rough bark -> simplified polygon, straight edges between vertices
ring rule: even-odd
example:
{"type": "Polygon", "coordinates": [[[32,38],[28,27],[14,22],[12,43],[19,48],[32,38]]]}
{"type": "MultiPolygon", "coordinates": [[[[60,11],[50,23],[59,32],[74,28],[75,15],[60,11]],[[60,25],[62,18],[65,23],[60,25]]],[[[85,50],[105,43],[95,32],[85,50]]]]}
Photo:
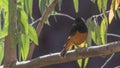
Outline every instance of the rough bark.
{"type": "MultiPolygon", "coordinates": [[[[40,23],[39,21],[36,31],[38,36],[39,37],[42,29],[45,21],[49,15],[50,12],[55,6],[58,2],[58,0],[54,0],[45,10],[41,17],[40,23]]],[[[35,48],[35,44],[33,43],[32,42],[30,48],[29,52],[28,59],[31,59],[35,48]]]]}
{"type": "Polygon", "coordinates": [[[62,57],[58,55],[61,53],[57,52],[59,53],[55,53],[47,55],[41,56],[31,60],[20,62],[17,63],[15,68],[37,68],[46,66],[50,65],[63,63],[77,60],[78,59],[89,57],[105,56],[118,52],[120,52],[120,41],[116,41],[116,42],[109,43],[104,45],[97,46],[93,46],[86,48],[81,48],[74,50],[68,51],[65,57],[66,58],[62,58],[62,57]]]}

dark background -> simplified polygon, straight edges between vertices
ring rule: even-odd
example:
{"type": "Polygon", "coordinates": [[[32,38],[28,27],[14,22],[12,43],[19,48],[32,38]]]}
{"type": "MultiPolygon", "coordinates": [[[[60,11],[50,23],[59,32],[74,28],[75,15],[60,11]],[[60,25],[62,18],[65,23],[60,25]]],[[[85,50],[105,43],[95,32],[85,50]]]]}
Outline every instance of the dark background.
{"type": "MultiPolygon", "coordinates": [[[[56,16],[57,20],[57,23],[55,20],[53,16],[52,15],[49,19],[50,23],[50,26],[45,24],[42,30],[41,34],[39,38],[39,46],[36,47],[35,50],[33,57],[33,58],[47,54],[58,52],[60,52],[62,49],[66,39],[67,39],[68,34],[71,28],[71,25],[73,21],[70,19],[66,17],[62,16],[56,16]]],[[[58,10],[58,4],[55,8],[55,10],[61,13],[67,14],[73,17],[82,17],[86,19],[92,16],[93,15],[99,14],[97,7],[97,5],[92,3],[90,0],[79,0],[79,12],[77,13],[76,14],[73,6],[73,1],[71,0],[62,0],[62,4],[61,11],[58,10]]],[[[109,56],[105,57],[96,57],[90,58],[89,62],[87,66],[87,68],[100,68],[105,62],[109,57],[109,56]]],[[[120,20],[117,18],[112,21],[113,23],[109,25],[108,32],[111,33],[119,34],[120,36],[120,20]]],[[[76,61],[72,61],[74,62],[70,62],[61,64],[53,65],[45,67],[43,68],[79,68],[79,67],[76,61]]],[[[114,68],[116,66],[120,65],[120,54],[118,53],[116,54],[115,54],[113,58],[108,63],[104,68],[114,68]]],[[[33,17],[36,19],[40,18],[41,15],[39,9],[38,4],[38,0],[32,0],[34,1],[33,10],[33,17]]],[[[109,36],[108,37],[108,42],[117,41],[115,40],[120,40],[120,38],[109,36]]]]}

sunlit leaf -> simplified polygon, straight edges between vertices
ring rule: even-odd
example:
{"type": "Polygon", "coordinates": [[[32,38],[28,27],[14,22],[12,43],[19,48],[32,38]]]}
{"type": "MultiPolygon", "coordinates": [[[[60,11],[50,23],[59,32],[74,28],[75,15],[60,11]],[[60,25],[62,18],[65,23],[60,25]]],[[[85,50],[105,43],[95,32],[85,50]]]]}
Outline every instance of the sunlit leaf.
{"type": "Polygon", "coordinates": [[[78,59],[77,62],[80,68],[81,68],[82,64],[82,59],[78,59]]]}
{"type": "Polygon", "coordinates": [[[35,30],[30,24],[29,26],[29,35],[28,33],[30,40],[32,40],[37,46],[38,44],[38,38],[35,30]]]}
{"type": "Polygon", "coordinates": [[[106,28],[104,18],[103,21],[101,23],[101,32],[100,30],[101,34],[102,44],[105,44],[106,42],[106,28]]]}
{"type": "Polygon", "coordinates": [[[109,16],[109,23],[110,25],[114,16],[114,13],[112,9],[110,9],[109,16]]]}
{"type": "Polygon", "coordinates": [[[112,0],[112,2],[110,6],[110,10],[109,14],[108,18],[109,16],[108,21],[109,19],[109,24],[111,24],[112,20],[113,19],[115,15],[115,11],[118,9],[120,2],[120,0],[112,0]]]}
{"type": "Polygon", "coordinates": [[[106,35],[108,26],[107,17],[104,15],[103,19],[100,26],[100,30],[101,36],[102,44],[106,44],[107,42],[107,36],[106,35]]]}
{"type": "Polygon", "coordinates": [[[1,0],[0,3],[0,8],[2,8],[6,11],[8,11],[8,0],[1,0]]]}
{"type": "Polygon", "coordinates": [[[8,23],[9,25],[8,20],[8,12],[5,16],[5,21],[3,26],[3,30],[2,28],[0,35],[0,39],[3,38],[8,35],[8,23]]]}
{"type": "Polygon", "coordinates": [[[120,2],[120,0],[115,0],[115,10],[117,10],[119,6],[120,2]]]}
{"type": "Polygon", "coordinates": [[[88,64],[89,58],[85,58],[84,67],[85,68],[86,68],[87,64],[88,64]]]}
{"type": "Polygon", "coordinates": [[[77,61],[80,68],[82,67],[86,68],[87,64],[88,64],[89,58],[84,58],[86,59],[78,59],[77,61]]]}
{"type": "Polygon", "coordinates": [[[3,61],[4,53],[4,39],[0,39],[0,66],[2,62],[3,61]]]}
{"type": "Polygon", "coordinates": [[[79,0],[73,0],[75,11],[77,14],[79,9],[79,7],[78,9],[79,5],[79,0]]]}
{"type": "Polygon", "coordinates": [[[107,8],[107,4],[108,0],[97,0],[97,2],[98,8],[100,12],[105,12],[107,8]]]}
{"type": "MultiPolygon", "coordinates": [[[[20,18],[19,16],[20,22],[22,25],[25,33],[28,34],[28,17],[24,10],[21,10],[20,13],[20,18]]],[[[21,28],[22,28],[22,27],[21,26],[21,28]]]]}
{"type": "Polygon", "coordinates": [[[24,0],[24,6],[25,12],[29,15],[30,15],[31,18],[32,16],[32,10],[33,4],[33,0],[24,0]]]}
{"type": "Polygon", "coordinates": [[[102,0],[97,0],[97,2],[98,8],[101,13],[102,10],[102,0]]]}
{"type": "Polygon", "coordinates": [[[29,49],[29,37],[27,35],[21,34],[21,41],[22,43],[21,47],[22,45],[21,50],[23,60],[26,60],[28,55],[29,49]]]}

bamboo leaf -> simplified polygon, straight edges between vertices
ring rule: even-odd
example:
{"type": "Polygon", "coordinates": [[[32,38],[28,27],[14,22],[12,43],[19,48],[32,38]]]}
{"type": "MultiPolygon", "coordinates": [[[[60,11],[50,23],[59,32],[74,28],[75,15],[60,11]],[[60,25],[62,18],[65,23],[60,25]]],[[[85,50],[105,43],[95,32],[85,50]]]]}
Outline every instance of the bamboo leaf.
{"type": "Polygon", "coordinates": [[[91,46],[92,40],[91,41],[92,37],[91,39],[91,33],[89,29],[88,30],[88,36],[86,41],[87,45],[87,46],[91,46]]]}
{"type": "Polygon", "coordinates": [[[0,8],[2,8],[6,11],[8,11],[8,0],[1,0],[0,3],[0,8]]]}
{"type": "Polygon", "coordinates": [[[80,68],[81,68],[82,64],[82,59],[78,59],[77,62],[80,68]]]}
{"type": "Polygon", "coordinates": [[[88,64],[89,58],[85,58],[84,67],[85,68],[86,68],[87,64],[88,64]]]}
{"type": "Polygon", "coordinates": [[[107,42],[107,36],[106,36],[108,25],[107,18],[104,14],[104,17],[102,21],[100,26],[100,30],[101,36],[102,44],[106,44],[107,42]]]}
{"type": "Polygon", "coordinates": [[[95,41],[97,45],[101,45],[102,43],[100,32],[100,26],[96,26],[98,27],[95,27],[95,29],[96,41],[95,41]]]}
{"type": "Polygon", "coordinates": [[[75,11],[77,14],[79,9],[79,7],[78,9],[79,5],[79,0],[73,0],[75,11]]]}
{"type": "Polygon", "coordinates": [[[80,68],[82,67],[86,68],[87,64],[88,64],[89,58],[84,58],[86,59],[78,59],[77,62],[80,68]]]}
{"type": "Polygon", "coordinates": [[[5,16],[5,21],[3,26],[3,30],[2,28],[0,35],[0,39],[3,38],[8,35],[8,23],[9,25],[8,20],[8,12],[5,16]]]}
{"type": "Polygon", "coordinates": [[[46,7],[46,4],[47,0],[39,0],[39,9],[41,13],[43,13],[46,7]]]}
{"type": "Polygon", "coordinates": [[[21,37],[21,33],[19,32],[17,36],[18,40],[18,60],[21,61],[21,56],[22,58],[21,54],[22,44],[21,37]]]}
{"type": "Polygon", "coordinates": [[[29,49],[29,37],[27,35],[23,34],[21,34],[21,40],[22,44],[21,47],[22,45],[21,49],[22,59],[25,60],[26,60],[28,55],[29,49]]]}
{"type": "Polygon", "coordinates": [[[24,31],[27,35],[28,33],[28,17],[24,10],[21,10],[20,13],[20,22],[22,25],[24,29],[24,31]]]}
{"type": "Polygon", "coordinates": [[[58,4],[59,8],[59,11],[61,11],[62,0],[59,0],[58,4]]]}
{"type": "Polygon", "coordinates": [[[120,3],[120,0],[112,0],[112,2],[110,6],[110,10],[108,18],[109,22],[110,25],[112,21],[112,19],[113,19],[115,15],[115,10],[116,12],[118,8],[120,3]]]}
{"type": "Polygon", "coordinates": [[[102,0],[97,0],[97,5],[100,12],[102,11],[102,0]]]}
{"type": "Polygon", "coordinates": [[[24,6],[25,12],[29,15],[30,15],[31,18],[32,16],[32,12],[33,0],[24,0],[24,6]]]}
{"type": "Polygon", "coordinates": [[[32,40],[37,46],[38,44],[38,38],[35,30],[30,24],[29,26],[29,35],[28,33],[30,40],[32,40]]]}
{"type": "Polygon", "coordinates": [[[107,4],[108,0],[97,0],[97,2],[98,8],[100,12],[105,12],[107,8],[107,4]]]}
{"type": "MultiPolygon", "coordinates": [[[[100,28],[96,21],[92,20],[92,18],[88,18],[90,19],[87,19],[87,23],[86,23],[89,30],[89,32],[91,36],[91,37],[95,44],[96,43],[97,45],[101,44],[100,32],[100,28]]],[[[91,41],[89,38],[89,44],[90,46],[90,41],[91,41]]],[[[89,37],[90,37],[90,36],[89,35],[89,37]]]]}
{"type": "Polygon", "coordinates": [[[4,39],[0,39],[0,66],[2,62],[3,61],[4,53],[4,39]]]}
{"type": "Polygon", "coordinates": [[[117,14],[120,20],[120,10],[118,8],[117,13],[117,14]]]}

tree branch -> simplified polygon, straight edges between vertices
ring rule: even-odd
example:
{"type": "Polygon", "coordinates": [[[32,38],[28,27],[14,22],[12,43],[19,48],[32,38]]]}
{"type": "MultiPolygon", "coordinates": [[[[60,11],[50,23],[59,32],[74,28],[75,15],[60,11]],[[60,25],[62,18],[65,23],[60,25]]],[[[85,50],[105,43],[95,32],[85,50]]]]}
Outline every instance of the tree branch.
{"type": "MultiPolygon", "coordinates": [[[[39,19],[41,19],[39,23],[38,24],[36,31],[38,36],[39,37],[44,24],[44,23],[48,16],[50,12],[58,2],[58,0],[55,0],[47,7],[42,15],[43,16],[39,19]]],[[[33,42],[30,47],[28,58],[29,59],[31,59],[35,48],[35,44],[33,42]]]]}
{"type": "Polygon", "coordinates": [[[4,57],[5,55],[4,60],[4,64],[3,68],[13,68],[15,65],[17,61],[16,52],[16,47],[17,46],[13,45],[12,40],[13,36],[11,35],[16,32],[16,28],[17,18],[16,16],[17,12],[16,13],[17,9],[16,11],[17,5],[16,0],[9,0],[8,2],[9,6],[8,13],[9,11],[8,15],[9,13],[8,20],[9,23],[8,28],[8,32],[9,32],[7,36],[6,35],[5,40],[4,53],[4,57]],[[15,25],[14,27],[12,26],[15,25]]]}
{"type": "Polygon", "coordinates": [[[57,52],[59,53],[55,53],[47,55],[41,56],[37,58],[31,60],[20,62],[17,63],[15,68],[37,68],[46,66],[54,64],[58,64],[67,62],[74,61],[78,59],[89,57],[91,57],[104,56],[108,55],[118,52],[120,52],[120,41],[116,41],[116,42],[109,43],[104,45],[97,46],[93,46],[86,48],[81,48],[74,50],[68,51],[65,57],[65,58],[60,57],[59,54],[61,53],[57,52]]]}

